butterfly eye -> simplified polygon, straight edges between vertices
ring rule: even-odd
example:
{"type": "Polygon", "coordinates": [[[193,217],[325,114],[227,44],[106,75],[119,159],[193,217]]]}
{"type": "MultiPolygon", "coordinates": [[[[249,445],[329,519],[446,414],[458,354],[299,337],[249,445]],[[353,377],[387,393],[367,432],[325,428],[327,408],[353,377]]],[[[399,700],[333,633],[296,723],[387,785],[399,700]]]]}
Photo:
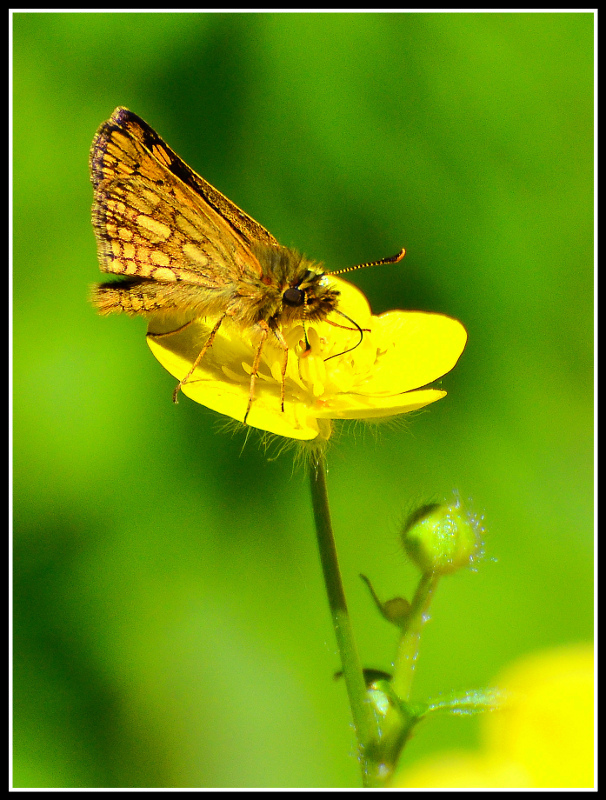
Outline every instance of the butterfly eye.
{"type": "Polygon", "coordinates": [[[305,298],[305,293],[303,290],[296,288],[288,288],[283,294],[283,300],[285,304],[292,306],[298,306],[303,305],[305,298]]]}

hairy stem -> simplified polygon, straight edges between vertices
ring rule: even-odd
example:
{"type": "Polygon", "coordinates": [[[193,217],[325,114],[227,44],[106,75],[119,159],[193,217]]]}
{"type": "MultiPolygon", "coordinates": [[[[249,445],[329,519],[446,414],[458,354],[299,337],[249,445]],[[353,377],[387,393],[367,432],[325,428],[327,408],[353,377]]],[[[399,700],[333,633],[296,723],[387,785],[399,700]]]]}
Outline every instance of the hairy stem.
{"type": "Polygon", "coordinates": [[[373,776],[376,770],[369,761],[372,741],[376,741],[376,724],[374,714],[368,700],[366,687],[346,603],[338,562],[329,509],[326,480],[326,465],[324,456],[320,455],[310,469],[310,479],[312,499],[318,544],[330,610],[339,651],[359,749],[359,753],[365,787],[374,784],[373,776]]]}

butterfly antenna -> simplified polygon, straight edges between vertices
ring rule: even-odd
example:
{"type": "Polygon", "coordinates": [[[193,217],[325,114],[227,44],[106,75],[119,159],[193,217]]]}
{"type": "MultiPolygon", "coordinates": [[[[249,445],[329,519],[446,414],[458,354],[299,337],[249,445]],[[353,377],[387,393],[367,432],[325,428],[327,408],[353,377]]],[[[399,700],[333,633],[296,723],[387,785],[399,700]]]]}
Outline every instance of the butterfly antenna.
{"type": "Polygon", "coordinates": [[[403,247],[396,255],[376,261],[361,264],[337,270],[329,272],[332,275],[337,275],[364,268],[388,264],[396,263],[402,260],[405,255],[406,251],[403,247]]]}
{"type": "MultiPolygon", "coordinates": [[[[406,251],[403,247],[396,255],[372,262],[369,262],[329,272],[332,276],[368,267],[396,263],[402,260],[405,255],[406,251]]],[[[324,361],[343,355],[356,349],[362,343],[364,331],[357,322],[346,315],[338,309],[333,309],[333,311],[348,320],[358,331],[360,335],[359,341],[352,347],[347,350],[329,357],[324,361]]]]}

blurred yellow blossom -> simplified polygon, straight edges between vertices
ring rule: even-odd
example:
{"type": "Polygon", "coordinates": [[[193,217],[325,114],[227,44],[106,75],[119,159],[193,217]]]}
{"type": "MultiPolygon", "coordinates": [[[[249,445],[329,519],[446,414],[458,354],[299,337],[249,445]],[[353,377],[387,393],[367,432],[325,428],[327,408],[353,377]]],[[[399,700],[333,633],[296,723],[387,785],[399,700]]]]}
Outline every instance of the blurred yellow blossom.
{"type": "MultiPolygon", "coordinates": [[[[328,439],[331,431],[331,420],[380,418],[416,410],[443,397],[446,391],[425,387],[453,368],[466,345],[467,334],[461,323],[444,315],[411,311],[390,311],[378,316],[372,315],[366,298],[357,288],[342,279],[330,275],[326,278],[341,292],[339,309],[364,330],[363,335],[343,317],[332,313],[331,318],[339,327],[325,321],[306,323],[307,339],[312,349],[306,351],[304,327],[300,323],[282,327],[282,335],[290,347],[285,382],[285,407],[282,413],[280,400],[284,351],[269,338],[265,343],[247,424],[275,434],[301,440],[328,439]]],[[[212,345],[181,390],[191,399],[227,416],[243,422],[250,394],[250,374],[259,339],[254,330],[243,330],[226,320],[220,328],[212,345]]],[[[180,380],[189,372],[218,317],[199,318],[179,332],[148,341],[153,354],[170,373],[180,380]]],[[[163,315],[149,318],[149,332],[157,334],[176,330],[184,321],[163,315]]]]}
{"type": "Polygon", "coordinates": [[[495,684],[506,693],[503,708],[482,716],[483,749],[475,753],[453,752],[427,758],[411,768],[402,770],[391,785],[400,788],[537,788],[581,789],[594,787],[594,666],[592,646],[581,644],[537,653],[522,658],[506,669],[495,684]]]}

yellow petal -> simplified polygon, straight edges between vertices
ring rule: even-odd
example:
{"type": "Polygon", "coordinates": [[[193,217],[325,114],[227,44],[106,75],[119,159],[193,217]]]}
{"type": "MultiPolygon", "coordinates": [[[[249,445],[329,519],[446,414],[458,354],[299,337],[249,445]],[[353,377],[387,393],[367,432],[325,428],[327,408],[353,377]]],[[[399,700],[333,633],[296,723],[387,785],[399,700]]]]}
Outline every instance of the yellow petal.
{"type": "Polygon", "coordinates": [[[377,418],[397,415],[414,411],[440,399],[446,395],[446,391],[430,389],[413,391],[393,396],[379,398],[354,394],[348,394],[338,395],[325,401],[319,400],[315,408],[315,417],[330,419],[354,419],[377,418]]]}
{"type": "Polygon", "coordinates": [[[590,644],[581,644],[533,653],[520,659],[506,669],[495,683],[502,691],[506,699],[503,707],[482,717],[484,746],[476,753],[451,752],[434,755],[399,773],[390,786],[400,788],[478,788],[585,789],[594,787],[594,671],[593,648],[590,644]]]}
{"type": "Polygon", "coordinates": [[[531,777],[530,786],[541,788],[592,788],[594,780],[594,672],[593,649],[591,645],[580,644],[536,653],[519,660],[500,676],[498,684],[503,687],[510,699],[502,710],[485,718],[485,736],[489,747],[523,766],[531,777]]]}
{"type": "Polygon", "coordinates": [[[380,354],[375,366],[365,382],[356,387],[359,392],[365,391],[371,394],[383,392],[398,393],[425,386],[450,371],[459,359],[467,340],[466,330],[460,322],[444,315],[409,311],[390,311],[373,319],[373,337],[386,352],[380,354]]]}

